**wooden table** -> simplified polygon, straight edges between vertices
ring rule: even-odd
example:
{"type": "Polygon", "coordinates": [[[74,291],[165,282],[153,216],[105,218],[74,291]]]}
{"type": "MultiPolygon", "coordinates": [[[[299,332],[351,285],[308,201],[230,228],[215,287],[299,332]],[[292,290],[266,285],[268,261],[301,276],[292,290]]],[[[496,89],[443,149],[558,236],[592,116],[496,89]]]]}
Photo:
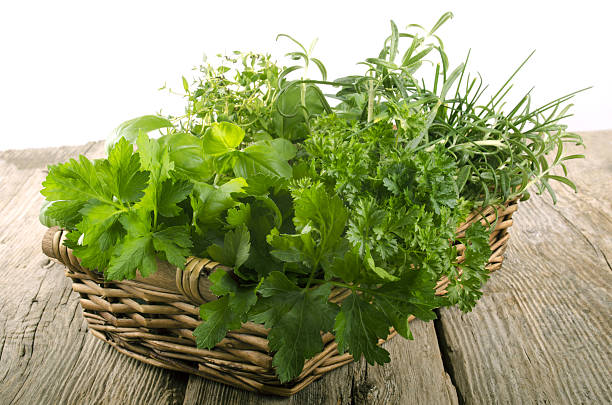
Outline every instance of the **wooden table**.
{"type": "Polygon", "coordinates": [[[409,404],[504,403],[583,404],[612,402],[612,358],[611,354],[612,310],[612,131],[585,133],[587,161],[572,161],[570,167],[580,194],[555,184],[561,202],[552,207],[549,197],[535,197],[521,204],[513,226],[505,263],[484,288],[484,296],[472,313],[464,314],[455,309],[444,309],[435,323],[412,322],[414,342],[397,337],[386,344],[393,361],[383,367],[357,362],[330,373],[290,399],[260,396],[196,377],[149,366],[125,356],[88,334],[77,300],[60,265],[51,263],[41,252],[40,243],[44,230],[38,221],[38,211],[43,199],[39,192],[47,165],[83,154],[95,158],[103,155],[103,143],[90,143],[83,146],[0,152],[0,404],[409,404]]]}

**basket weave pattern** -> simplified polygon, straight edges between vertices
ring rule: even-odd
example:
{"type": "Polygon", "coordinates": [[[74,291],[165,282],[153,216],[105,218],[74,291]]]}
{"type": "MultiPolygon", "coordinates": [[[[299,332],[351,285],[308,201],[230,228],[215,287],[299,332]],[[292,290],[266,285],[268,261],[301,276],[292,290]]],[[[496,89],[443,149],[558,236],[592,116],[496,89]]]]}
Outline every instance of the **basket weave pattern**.
{"type": "MultiPolygon", "coordinates": [[[[232,331],[212,350],[197,349],[192,332],[201,322],[198,305],[217,298],[209,292],[207,275],[215,269],[225,267],[211,260],[192,257],[188,259],[185,269],[180,270],[160,261],[157,273],[150,277],[116,282],[106,282],[101,273],[84,268],[70,250],[62,244],[66,232],[56,227],[49,229],[43,239],[43,252],[66,266],[66,276],[72,279],[72,289],[80,295],[80,302],[90,332],[122,353],[154,366],[190,373],[247,390],[289,397],[326,373],[354,360],[350,354],[339,354],[332,333],[323,334],[324,350],[305,363],[302,373],[293,382],[282,384],[276,378],[267,339],[267,329],[262,325],[249,322],[242,325],[240,329],[232,331]]],[[[456,233],[461,237],[470,224],[480,220],[483,224],[498,221],[490,239],[492,254],[486,268],[493,272],[501,267],[509,236],[508,229],[512,224],[512,215],[518,208],[517,200],[497,208],[487,207],[482,213],[472,213],[456,233]]],[[[351,292],[338,288],[331,291],[330,301],[339,303],[351,292]]],[[[443,277],[436,285],[436,294],[443,295],[449,280],[443,277]]],[[[457,244],[458,260],[462,261],[465,246],[457,244]]],[[[393,329],[388,338],[395,336],[393,329]]]]}

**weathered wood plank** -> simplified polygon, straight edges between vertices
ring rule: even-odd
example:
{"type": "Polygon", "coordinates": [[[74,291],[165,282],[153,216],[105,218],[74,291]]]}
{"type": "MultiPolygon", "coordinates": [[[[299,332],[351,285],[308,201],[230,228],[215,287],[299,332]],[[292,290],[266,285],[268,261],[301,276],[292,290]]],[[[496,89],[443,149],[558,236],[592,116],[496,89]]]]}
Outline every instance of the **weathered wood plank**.
{"type": "Polygon", "coordinates": [[[31,404],[37,403],[88,404],[100,403],[121,404],[182,404],[187,380],[186,376],[149,366],[124,356],[86,332],[86,325],[79,306],[77,294],[72,293],[69,280],[65,277],[62,266],[52,264],[40,251],[40,240],[45,228],[38,223],[38,211],[43,199],[39,192],[47,164],[64,161],[83,152],[96,157],[102,155],[102,143],[94,143],[82,146],[34,150],[0,152],[0,403],[31,404]]]}
{"type": "Polygon", "coordinates": [[[385,348],[390,351],[392,362],[383,366],[369,366],[364,360],[334,370],[290,398],[279,398],[259,395],[195,377],[190,377],[185,396],[185,405],[247,404],[260,405],[285,404],[305,404],[338,405],[361,404],[381,405],[402,404],[457,404],[457,396],[449,377],[444,370],[433,324],[414,320],[411,326],[415,338],[412,342],[397,336],[385,344],[385,348]]]}
{"type": "Polygon", "coordinates": [[[612,356],[611,352],[612,312],[612,269],[609,264],[612,253],[612,159],[612,144],[609,133],[585,134],[588,161],[574,161],[570,168],[579,190],[579,195],[555,185],[561,202],[552,207],[548,196],[536,197],[522,204],[516,216],[503,270],[487,283],[484,296],[471,314],[463,314],[456,309],[441,310],[441,328],[445,343],[442,347],[452,366],[451,372],[461,398],[468,404],[513,403],[610,403],[612,399],[612,356]]]}

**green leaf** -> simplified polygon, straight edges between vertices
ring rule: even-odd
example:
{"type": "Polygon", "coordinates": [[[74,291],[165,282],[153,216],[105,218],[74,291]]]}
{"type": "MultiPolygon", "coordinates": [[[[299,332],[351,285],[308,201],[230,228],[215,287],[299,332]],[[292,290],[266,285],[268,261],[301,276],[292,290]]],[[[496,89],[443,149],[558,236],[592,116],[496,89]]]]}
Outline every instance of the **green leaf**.
{"type": "Polygon", "coordinates": [[[141,157],[142,166],[149,171],[151,178],[142,199],[137,205],[140,209],[152,211],[156,217],[160,209],[166,214],[175,214],[179,208],[174,206],[176,202],[175,190],[169,190],[171,173],[174,169],[174,162],[171,161],[169,151],[167,145],[158,139],[149,139],[146,134],[140,134],[137,140],[138,150],[141,157]],[[169,201],[164,202],[164,191],[172,191],[169,201]],[[166,190],[164,190],[164,182],[165,186],[166,190]]]}
{"type": "Polygon", "coordinates": [[[121,216],[119,220],[128,234],[121,242],[117,244],[114,254],[110,261],[109,267],[105,274],[107,279],[114,280],[133,279],[136,275],[137,268],[142,276],[146,277],[156,271],[157,268],[156,259],[151,231],[151,219],[148,211],[144,210],[137,211],[133,211],[126,215],[121,216]]]}
{"type": "Polygon", "coordinates": [[[221,122],[219,123],[214,123],[208,128],[203,137],[203,147],[206,154],[210,156],[218,156],[223,155],[236,149],[244,139],[245,133],[241,128],[234,124],[227,122],[221,122]]]}
{"type": "Polygon", "coordinates": [[[572,154],[574,155],[570,155],[564,156],[564,157],[560,159],[560,161],[564,161],[574,159],[584,159],[585,157],[585,155],[581,154],[572,154]]]}
{"type": "Polygon", "coordinates": [[[545,177],[540,179],[540,183],[542,187],[546,189],[550,195],[554,205],[557,203],[557,199],[556,194],[554,190],[550,185],[548,181],[547,177],[545,177]]]}
{"type": "Polygon", "coordinates": [[[157,205],[160,214],[166,217],[174,217],[180,214],[181,209],[177,204],[187,199],[193,188],[193,183],[186,180],[173,181],[169,179],[162,183],[161,193],[159,193],[160,198],[157,205]]]}
{"type": "Polygon", "coordinates": [[[446,21],[452,18],[453,18],[453,16],[452,12],[447,12],[443,14],[432,28],[429,33],[431,35],[435,33],[446,21]]]}
{"type": "Polygon", "coordinates": [[[365,261],[366,267],[370,270],[382,281],[397,281],[399,278],[391,274],[384,269],[380,267],[376,266],[376,265],[368,249],[366,252],[365,261]]]}
{"type": "Polygon", "coordinates": [[[329,277],[327,278],[338,277],[345,282],[350,283],[360,278],[360,273],[363,266],[362,260],[357,252],[351,251],[347,251],[343,257],[335,257],[327,270],[329,277]]]}
{"type": "Polygon", "coordinates": [[[167,146],[169,154],[169,159],[173,162],[176,173],[192,181],[208,181],[213,174],[213,166],[212,161],[204,152],[203,140],[193,135],[185,133],[176,133],[171,135],[167,135],[159,139],[160,144],[167,146]]]}
{"type": "Polygon", "coordinates": [[[330,196],[321,185],[311,188],[305,189],[295,196],[294,206],[295,208],[295,216],[293,221],[298,232],[304,232],[306,228],[310,226],[318,230],[321,236],[321,243],[325,248],[337,242],[344,231],[348,215],[347,211],[343,204],[342,200],[336,195],[330,196]]]}
{"type": "MultiPolygon", "coordinates": [[[[386,284],[377,289],[372,293],[375,298],[375,303],[387,313],[396,313],[398,317],[393,317],[389,318],[395,328],[397,319],[401,319],[405,320],[409,315],[413,315],[418,318],[424,321],[428,321],[436,319],[436,315],[433,310],[445,304],[443,299],[435,295],[435,287],[438,280],[428,272],[419,270],[409,270],[404,272],[398,281],[386,284]]],[[[403,325],[403,321],[397,325],[400,329],[403,325]]]]}
{"type": "Polygon", "coordinates": [[[39,213],[39,219],[42,224],[47,227],[58,226],[71,229],[75,227],[82,219],[82,215],[80,212],[86,202],[80,201],[44,201],[39,213]]]}
{"type": "Polygon", "coordinates": [[[470,176],[471,172],[471,167],[467,165],[461,168],[458,174],[457,179],[457,187],[460,194],[461,192],[465,186],[470,176]]]}
{"type": "Polygon", "coordinates": [[[211,283],[210,291],[214,294],[218,296],[223,296],[235,291],[237,286],[236,283],[226,271],[222,269],[216,269],[207,277],[211,283]]]}
{"type": "Polygon", "coordinates": [[[327,80],[327,71],[324,65],[319,59],[315,58],[310,58],[310,61],[314,63],[318,68],[321,74],[323,82],[327,80]]]}
{"type": "Polygon", "coordinates": [[[134,236],[145,236],[151,234],[151,220],[150,211],[143,209],[138,210],[134,210],[128,213],[130,214],[124,216],[120,218],[120,221],[125,230],[129,233],[134,236]]]}
{"type": "Polygon", "coordinates": [[[41,192],[48,200],[57,201],[46,213],[66,227],[73,228],[81,221],[85,221],[81,227],[86,236],[91,244],[93,236],[99,237],[104,229],[99,226],[107,219],[116,219],[115,216],[122,212],[127,212],[127,207],[143,195],[143,190],[146,186],[150,174],[141,171],[139,156],[133,153],[133,147],[123,139],[112,149],[108,160],[99,160],[92,162],[81,155],[78,161],[73,159],[66,163],[49,167],[49,173],[43,184],[44,188],[41,192]],[[98,228],[94,231],[85,228],[86,224],[98,228]]]}
{"type": "Polygon", "coordinates": [[[126,212],[114,205],[110,205],[94,201],[86,203],[80,211],[85,218],[89,227],[96,226],[102,226],[118,219],[118,216],[126,212]]]}
{"type": "Polygon", "coordinates": [[[61,223],[55,220],[47,214],[48,207],[52,204],[53,204],[53,201],[44,201],[39,211],[39,220],[42,225],[47,227],[60,226],[61,226],[61,223]]]}
{"type": "Polygon", "coordinates": [[[230,306],[236,314],[246,314],[255,303],[257,299],[255,292],[257,288],[253,287],[241,287],[231,275],[224,269],[217,269],[208,277],[212,284],[210,288],[214,294],[220,296],[230,294],[230,306]]]}
{"type": "Polygon", "coordinates": [[[440,100],[444,101],[446,98],[447,94],[450,90],[456,80],[461,74],[464,70],[465,68],[463,63],[456,67],[451,73],[445,81],[441,90],[440,96],[440,100]]]}
{"type": "Polygon", "coordinates": [[[102,201],[112,202],[112,192],[106,188],[101,184],[94,164],[85,157],[81,155],[78,160],[72,159],[68,162],[53,166],[49,166],[49,172],[43,184],[43,188],[40,192],[50,201],[62,200],[87,202],[90,199],[96,199],[102,201]]]}
{"type": "MultiPolygon", "coordinates": [[[[385,211],[378,208],[376,201],[371,197],[366,199],[360,199],[355,205],[349,222],[349,226],[347,232],[347,238],[359,251],[360,255],[365,256],[370,246],[374,247],[378,243],[376,237],[374,230],[379,229],[385,219],[386,215],[385,211]]],[[[396,194],[400,194],[400,190],[395,182],[392,183],[390,179],[385,178],[383,182],[386,188],[396,194]]]]}
{"type": "Polygon", "coordinates": [[[275,176],[289,179],[292,175],[292,169],[288,162],[291,159],[295,156],[296,150],[295,146],[290,142],[284,139],[276,139],[271,141],[260,141],[248,147],[242,151],[236,152],[234,166],[233,168],[235,175],[247,178],[260,174],[275,176]]]}
{"type": "Polygon", "coordinates": [[[577,193],[577,189],[575,184],[569,179],[565,177],[554,175],[547,175],[547,179],[552,179],[562,183],[570,187],[573,191],[577,193]]]}
{"type": "Polygon", "coordinates": [[[125,139],[121,139],[110,151],[107,160],[98,161],[96,165],[96,170],[100,178],[107,188],[112,192],[113,196],[123,202],[134,202],[140,199],[144,195],[143,191],[147,185],[149,178],[149,174],[141,170],[141,166],[139,154],[134,154],[133,149],[133,145],[129,144],[125,139]]]}
{"type": "Polygon", "coordinates": [[[246,314],[257,301],[257,297],[255,293],[255,288],[250,288],[240,287],[227,272],[221,269],[217,269],[208,277],[212,283],[210,291],[219,296],[224,295],[220,299],[203,304],[200,309],[200,316],[204,321],[193,331],[198,348],[212,348],[224,338],[228,330],[240,328],[242,322],[246,321],[246,314]]]}
{"type": "Polygon", "coordinates": [[[213,260],[228,266],[233,266],[236,270],[245,263],[249,256],[250,246],[250,234],[246,226],[242,225],[233,230],[229,231],[225,234],[223,246],[215,244],[208,248],[208,252],[213,260]]]}
{"type": "Polygon", "coordinates": [[[220,299],[208,302],[202,305],[200,311],[200,316],[203,321],[193,332],[196,342],[198,348],[202,348],[211,349],[223,339],[229,330],[241,327],[240,317],[236,315],[230,306],[230,296],[225,296],[220,299]]]}
{"type": "Polygon", "coordinates": [[[136,269],[138,269],[144,278],[156,271],[157,269],[151,234],[142,236],[126,238],[117,248],[117,252],[110,261],[110,265],[106,273],[107,280],[114,280],[133,279],[136,275],[136,269]]]}
{"type": "Polygon", "coordinates": [[[337,312],[337,307],[327,301],[331,289],[331,285],[324,285],[314,289],[300,289],[283,274],[279,272],[272,272],[264,281],[259,290],[262,296],[253,308],[249,317],[253,321],[263,323],[270,329],[268,336],[271,350],[276,352],[272,361],[281,382],[286,382],[296,377],[302,371],[305,360],[312,357],[324,349],[320,333],[332,330],[334,318],[337,312]]]}
{"type": "Polygon", "coordinates": [[[234,208],[228,210],[226,220],[229,225],[233,227],[237,227],[244,224],[247,225],[251,218],[251,207],[248,203],[243,205],[242,203],[234,208]]]}
{"type": "Polygon", "coordinates": [[[284,234],[280,235],[278,230],[274,228],[267,237],[267,241],[274,249],[270,251],[271,255],[284,262],[295,263],[306,262],[310,268],[313,266],[316,260],[315,244],[310,233],[303,233],[295,235],[284,234]]]}
{"type": "Polygon", "coordinates": [[[184,268],[187,256],[190,256],[190,248],[193,247],[189,233],[184,226],[172,226],[156,232],[152,235],[154,248],[158,251],[163,252],[168,262],[179,268],[184,268]]]}
{"type": "MultiPolygon", "coordinates": [[[[80,259],[80,264],[86,268],[103,270],[107,268],[123,236],[121,225],[119,223],[115,223],[98,235],[97,240],[93,240],[90,244],[84,244],[84,235],[80,229],[69,232],[64,243],[67,247],[73,249],[73,253],[80,259]]],[[[89,235],[91,234],[90,229],[81,222],[78,226],[87,230],[89,235]]],[[[96,238],[87,238],[91,240],[96,238]]]]}
{"type": "Polygon", "coordinates": [[[173,127],[173,124],[165,118],[152,115],[147,115],[129,120],[124,122],[116,128],[106,141],[105,147],[108,154],[115,144],[117,144],[122,137],[130,143],[135,143],[140,134],[146,134],[157,129],[173,127]]]}
{"type": "Polygon", "coordinates": [[[216,188],[212,185],[204,183],[195,183],[191,199],[191,203],[194,213],[194,222],[205,224],[217,223],[220,219],[222,213],[238,204],[231,196],[230,192],[237,190],[244,180],[234,179],[225,187],[216,188]]]}
{"type": "Polygon", "coordinates": [[[367,57],[366,62],[382,67],[392,70],[394,70],[398,69],[398,66],[394,63],[387,61],[383,59],[375,58],[368,58],[367,57]]]}
{"type": "Polygon", "coordinates": [[[383,339],[387,337],[389,332],[389,325],[385,316],[372,305],[354,293],[346,298],[342,303],[340,311],[336,317],[334,329],[339,352],[343,353],[348,350],[355,359],[360,359],[363,355],[369,364],[383,364],[390,361],[389,353],[377,344],[379,339],[383,339]]]}
{"type": "Polygon", "coordinates": [[[219,186],[219,190],[223,192],[228,194],[235,193],[239,193],[243,192],[245,187],[247,187],[247,181],[243,178],[238,177],[230,180],[224,183],[223,185],[219,186]]]}
{"type": "Polygon", "coordinates": [[[171,161],[169,151],[166,144],[157,139],[151,139],[145,134],[140,134],[137,139],[138,152],[141,160],[141,164],[143,168],[151,172],[151,176],[154,183],[158,183],[170,177],[170,173],[174,168],[174,162],[171,161]]]}
{"type": "Polygon", "coordinates": [[[466,231],[466,237],[459,240],[466,246],[464,261],[458,266],[462,269],[462,273],[460,277],[449,277],[450,283],[447,289],[447,295],[449,303],[453,305],[458,305],[462,311],[467,312],[472,309],[482,294],[480,290],[483,284],[489,278],[489,272],[485,267],[491,254],[489,239],[490,230],[484,226],[480,222],[476,222],[469,227],[466,231]]]}
{"type": "Polygon", "coordinates": [[[392,32],[390,37],[389,54],[389,62],[394,62],[394,60],[398,51],[398,44],[399,36],[398,29],[394,21],[391,20],[390,25],[391,23],[391,30],[392,32]]]}
{"type": "Polygon", "coordinates": [[[377,299],[376,304],[377,309],[387,318],[389,322],[400,335],[401,336],[407,339],[413,339],[409,324],[409,315],[395,305],[396,304],[385,297],[377,299]]]}
{"type": "Polygon", "coordinates": [[[325,268],[329,266],[336,255],[343,255],[348,247],[345,239],[341,237],[345,227],[347,218],[347,211],[338,196],[330,197],[322,186],[312,187],[312,188],[298,190],[294,196],[294,206],[295,214],[293,221],[298,234],[280,234],[275,228],[267,237],[267,242],[275,248],[269,252],[275,257],[282,261],[292,263],[302,263],[314,270],[320,264],[325,268]]]}
{"type": "Polygon", "coordinates": [[[276,109],[273,117],[275,131],[279,137],[292,140],[298,140],[307,137],[309,133],[309,128],[306,122],[307,118],[323,114],[332,112],[330,107],[320,89],[315,84],[305,84],[305,93],[301,81],[292,81],[284,83],[275,103],[276,109]]]}

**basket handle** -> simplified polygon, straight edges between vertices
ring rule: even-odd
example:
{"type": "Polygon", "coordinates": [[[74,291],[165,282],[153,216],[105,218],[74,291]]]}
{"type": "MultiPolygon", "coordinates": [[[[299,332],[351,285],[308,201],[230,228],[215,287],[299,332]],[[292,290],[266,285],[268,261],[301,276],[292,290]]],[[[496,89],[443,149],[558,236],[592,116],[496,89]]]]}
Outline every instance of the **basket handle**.
{"type": "MultiPolygon", "coordinates": [[[[54,244],[54,239],[57,233],[62,231],[59,227],[55,226],[47,229],[43,237],[42,242],[42,250],[44,254],[50,258],[55,259],[61,261],[58,253],[57,256],[53,248],[54,244]]],[[[57,236],[61,238],[61,234],[57,236]]]]}

